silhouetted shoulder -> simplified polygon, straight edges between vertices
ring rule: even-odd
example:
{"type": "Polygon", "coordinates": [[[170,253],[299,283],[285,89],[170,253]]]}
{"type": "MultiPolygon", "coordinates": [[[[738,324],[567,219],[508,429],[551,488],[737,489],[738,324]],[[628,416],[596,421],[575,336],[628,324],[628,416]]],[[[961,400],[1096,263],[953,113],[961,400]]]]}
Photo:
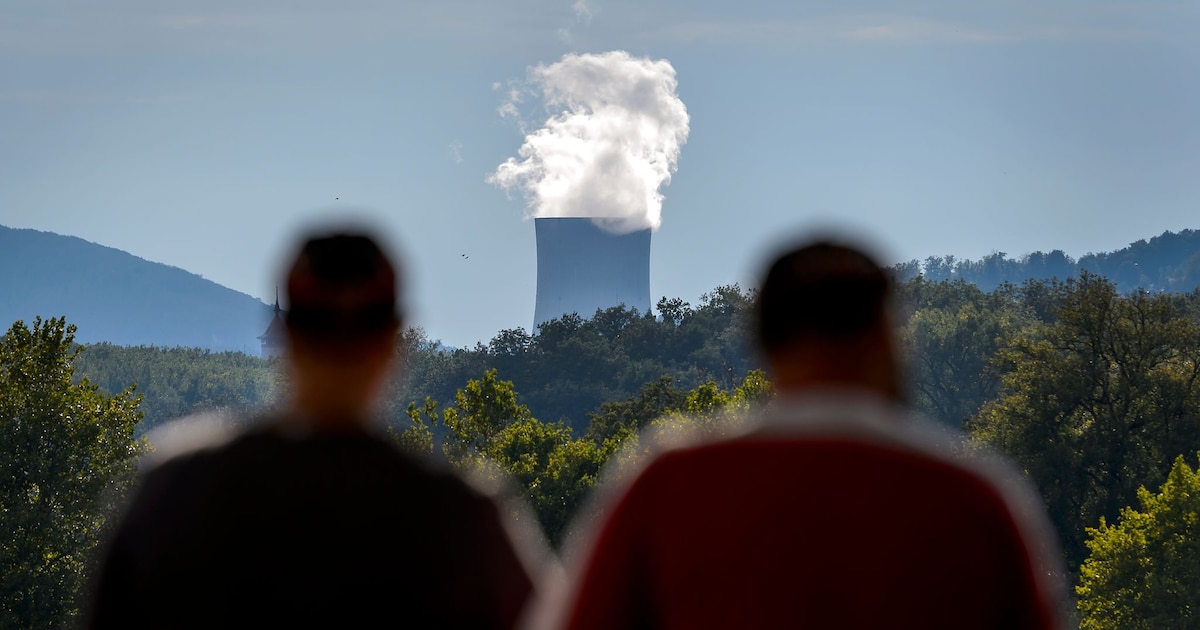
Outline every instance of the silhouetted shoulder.
{"type": "Polygon", "coordinates": [[[385,618],[435,626],[512,627],[532,587],[530,568],[510,534],[497,501],[444,468],[405,453],[385,437],[361,430],[315,433],[299,432],[268,422],[217,444],[182,452],[150,468],[115,537],[98,586],[96,625],[219,627],[227,625],[352,625],[385,618]],[[136,593],[139,605],[123,603],[136,593]]]}

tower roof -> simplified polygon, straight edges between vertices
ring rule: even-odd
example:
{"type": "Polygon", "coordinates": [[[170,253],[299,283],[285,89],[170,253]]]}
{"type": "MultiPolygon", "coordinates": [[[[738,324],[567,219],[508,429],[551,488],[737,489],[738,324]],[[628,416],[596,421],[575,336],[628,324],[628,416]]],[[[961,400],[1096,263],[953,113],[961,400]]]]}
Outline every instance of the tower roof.
{"type": "Polygon", "coordinates": [[[284,316],[285,312],[279,307],[278,288],[273,310],[274,312],[273,317],[265,332],[256,338],[267,344],[282,346],[286,338],[286,334],[284,316]]]}

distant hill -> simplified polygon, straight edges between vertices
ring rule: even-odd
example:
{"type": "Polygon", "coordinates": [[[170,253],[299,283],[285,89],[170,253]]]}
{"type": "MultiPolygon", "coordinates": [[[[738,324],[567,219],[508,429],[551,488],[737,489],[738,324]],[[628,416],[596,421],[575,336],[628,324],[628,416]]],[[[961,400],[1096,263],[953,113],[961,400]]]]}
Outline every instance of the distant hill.
{"type": "Polygon", "coordinates": [[[1185,229],[1177,233],[1168,231],[1158,236],[1133,242],[1128,247],[1109,253],[1089,253],[1075,260],[1059,249],[1049,253],[1035,252],[1016,258],[1008,258],[1005,252],[995,252],[977,261],[957,259],[953,256],[930,256],[923,261],[913,260],[893,267],[901,281],[922,274],[926,279],[935,281],[959,279],[975,284],[987,292],[1005,282],[1019,284],[1029,279],[1065,279],[1076,276],[1083,270],[1108,279],[1123,293],[1139,289],[1156,292],[1188,293],[1200,286],[1200,230],[1185,229]]]}
{"type": "Polygon", "coordinates": [[[36,315],[44,318],[64,316],[79,328],[75,339],[81,343],[108,342],[119,345],[142,345],[199,347],[217,351],[233,350],[258,355],[261,343],[255,338],[264,331],[272,315],[272,307],[251,296],[229,289],[182,269],[141,259],[126,252],[73,237],[46,232],[0,226],[0,323],[5,331],[16,320],[32,321],[36,315]]]}

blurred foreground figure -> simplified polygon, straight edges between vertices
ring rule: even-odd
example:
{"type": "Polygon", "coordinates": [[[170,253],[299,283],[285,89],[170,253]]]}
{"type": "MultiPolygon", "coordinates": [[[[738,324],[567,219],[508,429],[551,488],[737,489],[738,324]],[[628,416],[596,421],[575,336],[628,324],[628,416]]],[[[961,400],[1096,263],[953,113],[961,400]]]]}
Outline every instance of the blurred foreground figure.
{"type": "Polygon", "coordinates": [[[196,445],[155,465],[145,476],[105,556],[87,623],[96,628],[181,627],[344,627],[381,626],[507,628],[515,624],[530,593],[533,567],[526,567],[522,543],[507,534],[508,517],[493,499],[457,478],[399,451],[373,419],[374,407],[388,375],[400,322],[396,307],[396,279],[392,266],[370,237],[334,233],[305,241],[286,279],[290,308],[286,315],[292,400],[288,409],[247,431],[196,445]]]}
{"type": "Polygon", "coordinates": [[[890,281],[876,263],[855,249],[822,242],[788,252],[769,268],[759,296],[758,331],[777,397],[758,420],[734,436],[666,447],[601,504],[589,535],[583,538],[563,621],[572,628],[1056,628],[1062,603],[1056,549],[1038,500],[1012,470],[950,452],[950,436],[937,434],[903,413],[901,381],[889,313],[890,281]]]}

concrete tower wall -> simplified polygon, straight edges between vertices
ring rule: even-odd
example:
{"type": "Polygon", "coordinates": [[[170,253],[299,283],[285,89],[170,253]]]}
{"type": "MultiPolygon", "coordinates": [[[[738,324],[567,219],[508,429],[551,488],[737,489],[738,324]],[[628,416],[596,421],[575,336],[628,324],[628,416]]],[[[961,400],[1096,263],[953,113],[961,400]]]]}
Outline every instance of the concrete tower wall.
{"type": "Polygon", "coordinates": [[[592,318],[598,308],[605,309],[622,304],[643,314],[650,311],[649,269],[651,233],[649,229],[621,235],[614,235],[604,231],[587,218],[535,218],[537,249],[537,289],[534,326],[570,313],[577,313],[584,318],[592,318]]]}

